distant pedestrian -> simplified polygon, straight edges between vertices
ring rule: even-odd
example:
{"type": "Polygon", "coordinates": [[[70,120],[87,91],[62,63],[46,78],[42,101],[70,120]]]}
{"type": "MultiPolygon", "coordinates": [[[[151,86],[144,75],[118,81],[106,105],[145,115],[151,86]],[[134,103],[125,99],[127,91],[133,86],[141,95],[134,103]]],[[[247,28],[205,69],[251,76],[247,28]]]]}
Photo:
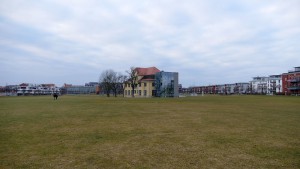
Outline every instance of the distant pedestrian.
{"type": "Polygon", "coordinates": [[[56,94],[55,92],[53,95],[54,100],[57,100],[58,96],[57,92],[56,94]]]}

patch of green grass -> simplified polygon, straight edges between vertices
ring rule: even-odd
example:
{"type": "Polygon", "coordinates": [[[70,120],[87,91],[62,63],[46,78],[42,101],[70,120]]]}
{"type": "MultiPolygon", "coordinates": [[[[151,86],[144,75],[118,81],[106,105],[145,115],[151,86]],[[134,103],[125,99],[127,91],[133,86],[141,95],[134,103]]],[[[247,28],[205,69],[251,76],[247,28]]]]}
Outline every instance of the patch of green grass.
{"type": "Polygon", "coordinates": [[[214,96],[175,98],[109,98],[97,96],[61,96],[56,102],[49,96],[31,96],[27,97],[0,97],[0,168],[300,168],[300,98],[296,97],[272,96],[214,96]]]}

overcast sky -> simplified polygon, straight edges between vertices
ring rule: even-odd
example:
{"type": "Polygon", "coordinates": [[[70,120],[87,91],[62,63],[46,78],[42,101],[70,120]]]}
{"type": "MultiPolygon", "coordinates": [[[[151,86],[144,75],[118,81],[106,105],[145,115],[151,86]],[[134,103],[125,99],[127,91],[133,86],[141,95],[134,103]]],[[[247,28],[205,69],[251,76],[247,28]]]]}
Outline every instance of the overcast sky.
{"type": "Polygon", "coordinates": [[[248,82],[255,76],[265,76],[284,73],[300,65],[300,0],[142,0],[0,0],[0,85],[26,83],[54,83],[58,86],[68,83],[78,85],[93,81],[97,81],[102,71],[109,69],[124,73],[132,66],[139,67],[147,67],[156,66],[159,70],[179,72],[179,79],[183,86],[203,85],[242,82],[248,82]]]}

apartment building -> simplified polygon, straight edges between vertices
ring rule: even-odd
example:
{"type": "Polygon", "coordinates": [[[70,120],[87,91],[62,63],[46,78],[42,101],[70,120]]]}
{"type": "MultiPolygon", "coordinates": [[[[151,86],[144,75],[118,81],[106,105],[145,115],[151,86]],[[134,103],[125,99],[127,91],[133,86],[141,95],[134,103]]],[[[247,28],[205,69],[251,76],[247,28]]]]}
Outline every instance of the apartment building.
{"type": "Polygon", "coordinates": [[[250,81],[251,89],[252,90],[251,93],[254,94],[266,94],[267,92],[267,87],[268,77],[262,77],[256,76],[258,77],[253,77],[253,79],[254,80],[250,81]]]}
{"type": "Polygon", "coordinates": [[[269,95],[278,94],[282,94],[282,76],[280,75],[270,75],[267,81],[267,94],[269,95]]]}
{"type": "Polygon", "coordinates": [[[55,93],[59,93],[60,95],[60,89],[53,84],[37,84],[23,83],[19,85],[17,91],[17,95],[49,95],[55,93]]]}
{"type": "Polygon", "coordinates": [[[233,90],[234,94],[247,94],[248,92],[249,87],[249,83],[235,83],[233,87],[233,90]]]}
{"type": "Polygon", "coordinates": [[[294,67],[294,70],[287,71],[289,72],[287,73],[283,73],[282,76],[282,89],[284,94],[287,95],[300,95],[300,66],[298,67],[294,67]]]}

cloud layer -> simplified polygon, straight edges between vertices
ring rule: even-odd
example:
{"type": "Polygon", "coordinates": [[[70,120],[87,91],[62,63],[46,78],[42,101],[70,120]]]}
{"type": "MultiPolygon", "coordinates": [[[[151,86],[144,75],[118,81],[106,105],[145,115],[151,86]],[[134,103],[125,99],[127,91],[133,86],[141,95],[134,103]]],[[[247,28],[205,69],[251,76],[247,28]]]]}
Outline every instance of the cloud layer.
{"type": "Polygon", "coordinates": [[[39,83],[51,82],[60,85],[64,83],[82,84],[91,81],[97,81],[101,72],[106,69],[113,69],[117,71],[124,72],[132,66],[145,67],[155,66],[162,70],[169,71],[175,71],[180,73],[180,81],[184,86],[239,82],[250,81],[252,76],[283,73],[295,66],[300,66],[299,56],[300,32],[300,1],[296,0],[283,1],[279,0],[269,0],[265,1],[253,0],[240,1],[236,0],[224,1],[197,1],[189,0],[185,1],[157,0],[150,1],[92,0],[85,1],[57,0],[43,0],[39,1],[27,0],[1,0],[0,5],[0,48],[1,84],[26,82],[39,83]]]}

